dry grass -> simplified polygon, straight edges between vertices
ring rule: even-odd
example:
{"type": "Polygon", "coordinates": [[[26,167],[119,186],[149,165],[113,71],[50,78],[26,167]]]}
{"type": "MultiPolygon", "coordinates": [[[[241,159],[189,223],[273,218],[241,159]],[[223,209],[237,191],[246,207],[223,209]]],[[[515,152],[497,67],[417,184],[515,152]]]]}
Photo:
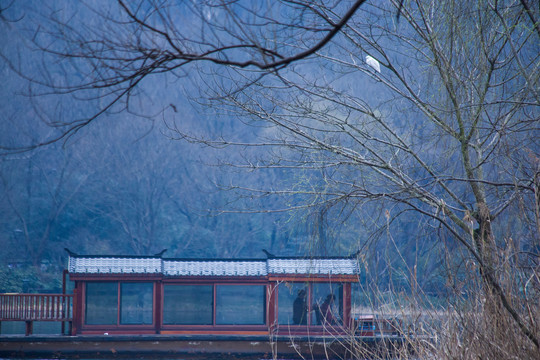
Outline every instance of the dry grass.
{"type": "Polygon", "coordinates": [[[506,359],[540,359],[540,350],[531,338],[540,339],[540,279],[538,270],[530,271],[524,276],[523,272],[506,270],[498,274],[498,278],[511,307],[531,334],[527,334],[518,324],[506,307],[502,305],[501,298],[489,290],[479,276],[475,278],[471,275],[467,292],[447,300],[446,307],[431,307],[428,301],[420,296],[412,297],[399,296],[401,301],[372,308],[366,307],[357,307],[352,310],[356,314],[372,314],[383,317],[398,317],[402,319],[405,346],[374,350],[363,347],[359,344],[355,349],[354,359],[473,359],[477,360],[506,359]]]}

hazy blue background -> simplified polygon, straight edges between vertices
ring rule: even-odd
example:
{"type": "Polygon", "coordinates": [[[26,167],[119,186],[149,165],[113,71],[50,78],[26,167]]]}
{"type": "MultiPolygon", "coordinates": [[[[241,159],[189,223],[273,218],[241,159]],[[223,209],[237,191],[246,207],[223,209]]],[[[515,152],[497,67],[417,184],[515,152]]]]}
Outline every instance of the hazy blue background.
{"type": "MultiPolygon", "coordinates": [[[[81,254],[152,254],[168,248],[167,257],[264,257],[263,248],[279,255],[346,255],[357,250],[368,237],[357,215],[350,216],[348,221],[317,208],[294,211],[282,211],[307,204],[302,196],[264,197],[242,191],[226,189],[233,185],[264,189],[294,188],[296,184],[321,184],[320,174],[279,169],[252,173],[222,165],[241,161],[244,156],[242,148],[213,148],[175,139],[179,135],[167,127],[177,125],[196,134],[231,134],[239,141],[250,141],[269,129],[244,127],[234,115],[197,105],[189,96],[196,100],[199,93],[199,76],[160,76],[145,80],[144,89],[134,101],[150,118],[126,112],[111,111],[68,138],[32,151],[16,153],[4,149],[22,147],[52,139],[63,130],[48,125],[81,118],[95,111],[104,99],[87,99],[83,93],[74,97],[60,95],[41,85],[40,81],[51,81],[60,85],[83,76],[68,60],[59,60],[38,50],[32,40],[55,45],[55,40],[42,33],[53,13],[64,19],[82,17],[99,28],[101,20],[80,2],[57,2],[25,1],[13,3],[2,12],[0,27],[0,78],[0,143],[4,148],[0,161],[0,263],[2,277],[0,291],[58,291],[61,270],[66,264],[65,246],[81,254]]],[[[250,150],[250,156],[257,157],[260,150],[250,150]]]]}

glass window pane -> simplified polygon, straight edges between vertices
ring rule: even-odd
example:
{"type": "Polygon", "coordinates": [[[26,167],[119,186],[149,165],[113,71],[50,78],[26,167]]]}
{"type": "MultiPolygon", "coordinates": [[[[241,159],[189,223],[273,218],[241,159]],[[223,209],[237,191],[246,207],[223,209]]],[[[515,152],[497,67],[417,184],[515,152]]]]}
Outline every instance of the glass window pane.
{"type": "Polygon", "coordinates": [[[163,324],[192,325],[212,325],[213,321],[213,286],[187,285],[164,285],[164,293],[163,324]]]}
{"type": "Polygon", "coordinates": [[[153,324],[153,283],[121,283],[121,318],[120,320],[121,324],[153,324]]]}
{"type": "Polygon", "coordinates": [[[90,282],[86,284],[86,298],[85,319],[87,325],[106,325],[117,324],[118,304],[118,283],[114,282],[90,282]]]}
{"type": "MultiPolygon", "coordinates": [[[[367,315],[365,310],[373,308],[373,297],[366,289],[366,288],[358,283],[351,283],[351,316],[354,318],[362,317],[363,315],[367,315]]],[[[368,310],[368,314],[372,314],[372,310],[368,310]]]]}
{"type": "Polygon", "coordinates": [[[313,303],[312,320],[312,325],[338,324],[342,324],[343,308],[343,287],[341,284],[329,283],[316,283],[312,285],[312,299],[313,303]]]}
{"type": "Polygon", "coordinates": [[[216,324],[224,324],[261,325],[265,324],[265,296],[266,286],[244,285],[218,285],[216,297],[216,324]]]}
{"type": "Polygon", "coordinates": [[[304,283],[280,283],[278,290],[278,324],[297,325],[307,325],[308,319],[308,284],[304,283]]]}

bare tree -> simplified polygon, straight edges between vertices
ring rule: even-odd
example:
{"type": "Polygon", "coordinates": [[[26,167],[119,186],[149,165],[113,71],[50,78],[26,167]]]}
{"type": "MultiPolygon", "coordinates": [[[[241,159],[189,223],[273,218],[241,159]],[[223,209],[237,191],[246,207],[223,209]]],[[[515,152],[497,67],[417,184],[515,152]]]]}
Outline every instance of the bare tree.
{"type": "Polygon", "coordinates": [[[344,6],[338,0],[330,7],[340,13],[338,17],[329,18],[318,13],[317,7],[307,4],[285,1],[273,4],[245,3],[241,1],[223,2],[205,2],[191,1],[174,4],[163,4],[156,1],[129,3],[120,0],[115,3],[88,2],[85,15],[77,14],[79,8],[68,3],[58,4],[50,10],[47,27],[37,26],[32,40],[35,46],[54,58],[62,58],[65,62],[59,73],[76,75],[76,80],[57,77],[48,67],[42,68],[42,78],[30,77],[15,56],[1,55],[14,72],[35,85],[31,94],[41,96],[64,94],[87,100],[99,98],[99,110],[67,119],[55,113],[44,120],[59,130],[56,135],[27,146],[0,146],[7,152],[25,151],[52,143],[73,135],[103,114],[124,109],[138,115],[146,114],[130,100],[139,93],[140,84],[150,77],[166,73],[182,78],[190,71],[189,64],[202,61],[221,66],[260,69],[257,79],[310,56],[330,42],[348,22],[366,0],[359,0],[344,6]],[[288,42],[292,38],[300,39],[301,45],[288,42]]]}
{"type": "MultiPolygon", "coordinates": [[[[29,148],[67,138],[107,112],[127,110],[137,115],[151,116],[145,105],[134,101],[151,78],[195,81],[207,98],[205,103],[258,128],[257,139],[250,142],[224,134],[204,137],[187,129],[174,119],[175,106],[168,101],[160,107],[171,129],[183,139],[216,147],[236,146],[243,149],[256,149],[244,164],[229,164],[247,170],[286,169],[309,174],[292,186],[255,188],[243,183],[233,188],[257,195],[289,195],[302,198],[311,206],[351,209],[373,202],[381,204],[388,223],[405,213],[415,213],[424,226],[430,226],[459,244],[461,262],[475,264],[467,269],[471,287],[479,281],[474,294],[484,314],[502,316],[516,329],[514,340],[523,342],[526,353],[539,350],[538,304],[531,292],[517,286],[523,277],[538,282],[539,210],[539,53],[538,12],[526,1],[390,1],[382,3],[281,1],[263,5],[253,2],[187,2],[178,4],[144,1],[128,4],[122,1],[104,8],[91,7],[102,20],[100,25],[61,13],[51,19],[57,28],[35,35],[34,42],[50,56],[59,57],[83,75],[73,83],[60,83],[54,79],[29,79],[39,87],[81,98],[99,97],[99,110],[74,119],[54,121],[61,133],[29,148]],[[519,219],[520,229],[510,223],[519,219]]],[[[6,151],[27,150],[4,147],[6,151]]]]}
{"type": "MultiPolygon", "coordinates": [[[[524,20],[526,9],[515,4],[469,3],[458,2],[440,3],[415,1],[406,4],[401,11],[402,24],[396,24],[392,16],[398,3],[388,9],[382,5],[372,8],[372,15],[364,19],[355,18],[348,23],[341,39],[319,53],[321,67],[327,66],[328,71],[316,70],[317,66],[299,65],[280,73],[270,82],[261,82],[240,93],[231,93],[226,99],[227,110],[240,112],[274,127],[275,135],[267,141],[252,146],[283,147],[294,150],[295,156],[272,158],[262,166],[314,167],[320,170],[325,179],[324,186],[314,189],[304,189],[305,193],[324,194],[322,202],[386,200],[396,212],[413,210],[443,227],[467,250],[485,286],[482,293],[501,307],[535,348],[539,348],[538,324],[528,312],[512,304],[526,294],[509,291],[505,284],[504,251],[515,251],[514,255],[527,263],[530,259],[522,250],[538,246],[538,224],[533,220],[536,207],[535,190],[539,168],[538,159],[538,36],[524,20]],[[498,229],[512,217],[508,209],[518,203],[527,204],[518,217],[525,220],[525,230],[505,232],[498,229]],[[377,83],[369,89],[381,89],[376,98],[364,93],[356,81],[370,81],[362,73],[377,83]],[[521,250],[509,245],[508,238],[520,236],[521,250]]],[[[537,265],[539,254],[535,251],[531,255],[537,265]]],[[[513,277],[522,271],[514,267],[513,277]]],[[[536,303],[529,296],[525,303],[536,303]]],[[[219,93],[228,92],[223,86],[219,93]]]]}
{"type": "MultiPolygon", "coordinates": [[[[538,90],[539,67],[537,34],[524,19],[527,9],[516,4],[412,1],[401,8],[402,23],[396,23],[392,15],[400,4],[393,2],[394,7],[374,6],[366,19],[359,16],[348,23],[341,39],[317,54],[320,62],[315,65],[300,64],[280,73],[270,81],[261,81],[240,93],[233,92],[216,82],[210,89],[220,89],[211,96],[216,99],[223,92],[231,94],[224,101],[227,110],[248,115],[273,127],[275,132],[267,141],[252,146],[286,147],[295,155],[276,157],[252,167],[288,166],[300,169],[310,167],[318,169],[324,177],[324,186],[302,190],[319,198],[322,203],[380,201],[388,203],[387,216],[411,210],[441,226],[466,249],[466,256],[475,263],[484,287],[480,292],[511,318],[519,331],[538,349],[539,345],[538,323],[531,314],[515,302],[525,296],[525,303],[538,305],[533,299],[503,281],[506,276],[504,251],[511,251],[518,260],[511,277],[527,276],[520,270],[530,262],[526,249],[537,248],[538,224],[534,219],[538,203],[535,197],[539,169],[538,156],[538,90]],[[513,216],[509,209],[519,203],[524,206],[517,217],[523,220],[524,229],[501,230],[513,216]],[[368,82],[370,77],[375,83],[369,90],[380,89],[376,97],[364,92],[358,81],[368,82]],[[520,248],[510,245],[508,239],[519,236],[520,248]]],[[[536,249],[532,254],[534,264],[539,263],[536,249]]],[[[245,145],[223,140],[222,145],[245,145]]],[[[322,9],[321,14],[334,15],[329,9],[322,9]]],[[[537,281],[537,269],[528,275],[537,281]]]]}
{"type": "Polygon", "coordinates": [[[60,227],[62,217],[67,212],[67,208],[72,205],[78,193],[85,184],[88,175],[79,176],[70,164],[72,157],[66,154],[56,164],[49,158],[50,152],[42,152],[23,155],[24,159],[18,158],[4,159],[0,173],[0,178],[2,186],[2,226],[6,232],[5,236],[12,236],[3,244],[11,249],[7,252],[17,261],[28,261],[33,267],[38,268],[43,258],[54,259],[58,257],[58,248],[64,246],[64,240],[56,237],[59,232],[56,228],[60,227]],[[21,171],[29,174],[24,182],[19,180],[21,171]],[[24,259],[19,257],[24,253],[24,259]]]}

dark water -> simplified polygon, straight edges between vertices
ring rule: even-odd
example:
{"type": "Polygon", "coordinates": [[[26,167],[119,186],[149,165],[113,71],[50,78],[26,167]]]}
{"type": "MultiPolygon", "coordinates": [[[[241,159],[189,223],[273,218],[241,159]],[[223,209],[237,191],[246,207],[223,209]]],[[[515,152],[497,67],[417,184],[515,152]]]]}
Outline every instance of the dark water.
{"type": "MultiPolygon", "coordinates": [[[[33,333],[36,335],[61,335],[61,323],[54,321],[34,321],[33,324],[33,333]]],[[[2,321],[0,325],[0,335],[25,335],[25,321],[2,321]]]]}

